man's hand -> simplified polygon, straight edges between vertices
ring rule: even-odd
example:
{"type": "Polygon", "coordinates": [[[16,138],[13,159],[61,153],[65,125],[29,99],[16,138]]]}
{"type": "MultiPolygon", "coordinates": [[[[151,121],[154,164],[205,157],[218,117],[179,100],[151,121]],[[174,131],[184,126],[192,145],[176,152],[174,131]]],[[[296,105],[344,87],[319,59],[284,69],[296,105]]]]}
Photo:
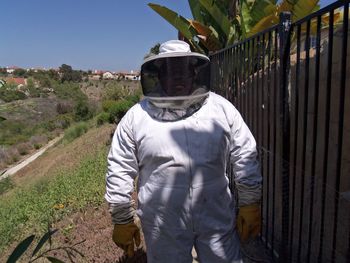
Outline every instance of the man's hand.
{"type": "Polygon", "coordinates": [[[134,254],[134,240],[137,247],[139,246],[141,241],[140,238],[140,233],[139,229],[134,222],[131,222],[131,223],[119,225],[116,224],[114,227],[113,234],[112,238],[116,245],[122,249],[123,249],[126,254],[131,258],[134,254]]]}
{"type": "Polygon", "coordinates": [[[250,238],[256,238],[259,233],[261,229],[261,218],[260,207],[258,204],[255,204],[251,205],[243,206],[239,208],[239,212],[237,218],[237,227],[241,242],[245,242],[250,238]]]}

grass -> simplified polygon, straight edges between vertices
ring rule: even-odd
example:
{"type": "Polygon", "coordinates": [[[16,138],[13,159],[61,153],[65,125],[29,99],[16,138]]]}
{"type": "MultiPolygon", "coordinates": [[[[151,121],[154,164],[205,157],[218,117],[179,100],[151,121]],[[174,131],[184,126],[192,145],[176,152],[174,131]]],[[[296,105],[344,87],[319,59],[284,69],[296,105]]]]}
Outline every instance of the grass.
{"type": "Polygon", "coordinates": [[[107,155],[106,146],[101,146],[95,153],[88,156],[83,159],[77,168],[69,170],[61,170],[49,179],[39,181],[32,186],[19,189],[15,189],[8,195],[2,196],[0,200],[0,252],[4,250],[11,242],[20,240],[25,234],[36,232],[43,232],[47,229],[47,225],[60,219],[66,215],[84,208],[86,205],[98,205],[104,202],[103,196],[105,189],[106,153],[107,155]]]}
{"type": "Polygon", "coordinates": [[[14,188],[14,184],[12,180],[11,181],[10,177],[8,177],[0,181],[0,195],[4,193],[13,188],[14,188]]]}

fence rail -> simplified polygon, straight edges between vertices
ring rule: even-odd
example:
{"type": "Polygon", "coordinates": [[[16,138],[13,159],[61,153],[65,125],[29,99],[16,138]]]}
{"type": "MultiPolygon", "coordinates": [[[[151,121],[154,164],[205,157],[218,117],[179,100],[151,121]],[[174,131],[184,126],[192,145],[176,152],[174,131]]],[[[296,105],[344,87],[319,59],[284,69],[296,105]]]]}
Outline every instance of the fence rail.
{"type": "Polygon", "coordinates": [[[282,262],[350,262],[350,91],[349,87],[350,55],[348,51],[349,19],[349,0],[336,2],[292,24],[289,14],[281,14],[279,24],[241,42],[211,55],[212,67],[212,84],[213,90],[229,99],[238,108],[257,140],[263,178],[262,213],[263,217],[261,237],[274,258],[282,262]]]}

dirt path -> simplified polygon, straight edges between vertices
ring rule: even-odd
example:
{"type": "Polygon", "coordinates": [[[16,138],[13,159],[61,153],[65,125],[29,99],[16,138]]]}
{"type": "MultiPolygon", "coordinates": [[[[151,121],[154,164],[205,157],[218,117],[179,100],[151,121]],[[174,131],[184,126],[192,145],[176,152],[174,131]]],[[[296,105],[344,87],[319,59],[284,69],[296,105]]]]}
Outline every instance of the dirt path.
{"type": "Polygon", "coordinates": [[[63,135],[60,136],[52,140],[45,146],[35,153],[21,161],[20,163],[8,169],[4,172],[2,174],[0,177],[0,181],[14,174],[32,162],[41,155],[48,149],[51,147],[63,137],[63,135]]]}

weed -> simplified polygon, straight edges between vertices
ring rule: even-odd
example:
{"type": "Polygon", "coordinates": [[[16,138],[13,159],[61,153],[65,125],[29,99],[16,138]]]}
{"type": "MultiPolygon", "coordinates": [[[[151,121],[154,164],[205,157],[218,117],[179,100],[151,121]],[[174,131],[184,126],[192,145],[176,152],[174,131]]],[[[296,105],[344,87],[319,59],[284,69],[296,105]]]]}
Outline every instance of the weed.
{"type": "MultiPolygon", "coordinates": [[[[84,257],[85,256],[74,247],[84,242],[85,240],[81,241],[69,246],[64,246],[52,247],[52,237],[59,229],[55,229],[51,230],[50,227],[47,232],[40,238],[37,244],[33,250],[30,256],[28,263],[31,263],[38,260],[38,259],[45,258],[50,262],[60,263],[64,262],[55,257],[50,256],[51,252],[56,252],[60,250],[64,251],[67,255],[70,261],[70,262],[74,262],[73,258],[77,255],[84,257]]],[[[33,242],[35,238],[35,235],[30,235],[19,243],[8,258],[7,263],[15,263],[27,253],[33,242]]]]}

